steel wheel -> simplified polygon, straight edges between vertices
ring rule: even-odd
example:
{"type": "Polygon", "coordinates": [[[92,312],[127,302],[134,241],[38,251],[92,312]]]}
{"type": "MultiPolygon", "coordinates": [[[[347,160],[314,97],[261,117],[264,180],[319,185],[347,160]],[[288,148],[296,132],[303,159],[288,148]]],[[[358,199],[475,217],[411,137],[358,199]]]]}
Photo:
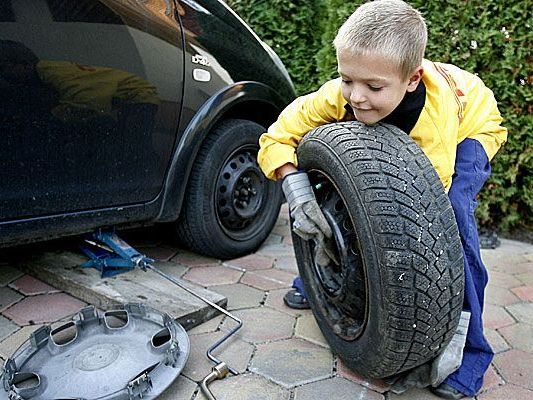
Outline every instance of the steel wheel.
{"type": "Polygon", "coordinates": [[[327,322],[335,333],[346,340],[353,340],[359,336],[364,327],[367,316],[366,306],[367,302],[367,296],[365,284],[365,275],[362,262],[359,241],[345,203],[333,184],[325,175],[316,171],[310,171],[310,179],[316,190],[317,200],[332,229],[339,266],[331,261],[327,267],[319,266],[313,259],[313,277],[322,290],[319,295],[322,301],[328,306],[324,308],[327,322]]]}
{"type": "Polygon", "coordinates": [[[245,145],[235,150],[225,161],[217,180],[215,199],[217,218],[226,233],[237,240],[249,234],[248,230],[254,229],[253,224],[265,202],[265,188],[266,179],[260,170],[256,160],[256,155],[258,150],[256,146],[245,145]]]}
{"type": "Polygon", "coordinates": [[[259,138],[265,128],[251,121],[238,119],[229,119],[221,122],[215,126],[202,145],[191,174],[183,209],[176,227],[177,234],[181,242],[196,252],[223,259],[235,258],[249,253],[255,250],[269,234],[278,216],[281,203],[281,186],[277,183],[265,178],[256,161],[259,138]]]}

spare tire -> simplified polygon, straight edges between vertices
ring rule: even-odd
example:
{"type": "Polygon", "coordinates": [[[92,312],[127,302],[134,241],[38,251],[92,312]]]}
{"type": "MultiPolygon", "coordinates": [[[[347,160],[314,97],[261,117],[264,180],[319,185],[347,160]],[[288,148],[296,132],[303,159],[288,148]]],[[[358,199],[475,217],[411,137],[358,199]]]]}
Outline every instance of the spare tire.
{"type": "Polygon", "coordinates": [[[297,152],[300,168],[308,172],[317,200],[333,230],[339,263],[320,267],[314,262],[314,243],[292,235],[298,266],[313,313],[321,330],[332,349],[350,369],[368,378],[384,378],[410,369],[434,358],[450,340],[456,328],[462,307],[464,282],[462,247],[451,204],[433,166],[417,144],[399,128],[385,124],[367,126],[354,121],[322,126],[312,131],[301,141],[297,152]]]}

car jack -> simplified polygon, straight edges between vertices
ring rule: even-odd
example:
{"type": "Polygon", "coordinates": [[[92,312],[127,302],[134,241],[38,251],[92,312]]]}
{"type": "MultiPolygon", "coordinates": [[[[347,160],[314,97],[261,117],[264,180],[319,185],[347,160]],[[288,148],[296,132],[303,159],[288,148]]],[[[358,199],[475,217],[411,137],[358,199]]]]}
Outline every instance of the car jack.
{"type": "Polygon", "coordinates": [[[242,321],[223,308],[191,290],[185,286],[175,278],[161,271],[153,265],[154,260],[140,253],[123,240],[118,237],[115,232],[101,230],[99,229],[90,235],[85,240],[86,245],[82,246],[82,251],[91,259],[81,265],[84,267],[93,267],[99,270],[102,278],[109,277],[122,273],[127,272],[135,268],[139,268],[144,271],[151,270],[228,317],[238,324],[228,332],[228,333],[208,348],[206,355],[209,359],[215,363],[212,372],[204,378],[200,387],[208,399],[216,400],[207,386],[213,379],[222,379],[226,376],[228,371],[234,375],[238,375],[238,371],[228,366],[213,356],[212,352],[239,330],[242,326],[242,321]]]}
{"type": "Polygon", "coordinates": [[[80,266],[85,267],[93,267],[99,270],[102,278],[110,277],[122,273],[127,272],[137,267],[144,269],[146,265],[154,262],[154,260],[145,256],[137,251],[127,243],[118,237],[116,233],[99,229],[88,236],[85,240],[86,245],[81,246],[81,250],[91,259],[80,266]]]}

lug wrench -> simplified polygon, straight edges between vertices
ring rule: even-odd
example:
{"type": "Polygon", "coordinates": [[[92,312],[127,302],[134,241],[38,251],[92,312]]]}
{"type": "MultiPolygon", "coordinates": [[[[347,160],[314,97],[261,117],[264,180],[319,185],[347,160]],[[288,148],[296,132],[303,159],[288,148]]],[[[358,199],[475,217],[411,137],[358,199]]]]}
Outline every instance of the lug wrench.
{"type": "Polygon", "coordinates": [[[200,388],[208,400],[217,400],[207,386],[214,380],[219,379],[224,379],[229,372],[236,376],[239,372],[230,367],[224,362],[222,362],[212,355],[212,352],[231,336],[239,330],[242,326],[242,320],[234,316],[221,307],[186,287],[173,277],[163,272],[152,265],[143,261],[144,260],[140,259],[135,261],[137,266],[143,270],[150,270],[154,272],[178,286],[190,294],[199,299],[235,321],[238,324],[224,336],[208,348],[206,353],[208,358],[212,361],[216,363],[216,365],[212,367],[212,372],[205,377],[200,384],[200,388]]]}
{"type": "MultiPolygon", "coordinates": [[[[212,355],[212,352],[242,327],[242,320],[236,317],[223,308],[191,290],[178,281],[177,279],[163,272],[149,263],[143,263],[142,261],[137,264],[142,270],[150,269],[164,278],[170,281],[195,297],[201,300],[218,311],[235,321],[238,325],[233,328],[224,336],[208,348],[206,355],[209,359],[218,365],[222,362],[212,355]]],[[[233,375],[237,375],[239,372],[229,366],[228,369],[233,375]]]]}

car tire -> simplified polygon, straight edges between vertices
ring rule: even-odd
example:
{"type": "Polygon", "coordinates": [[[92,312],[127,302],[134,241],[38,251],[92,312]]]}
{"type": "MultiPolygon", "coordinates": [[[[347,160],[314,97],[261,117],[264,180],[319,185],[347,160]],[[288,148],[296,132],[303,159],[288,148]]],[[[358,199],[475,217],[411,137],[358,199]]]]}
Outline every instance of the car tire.
{"type": "Polygon", "coordinates": [[[384,378],[403,372],[434,358],[451,339],[457,326],[463,302],[464,277],[462,248],[451,204],[435,170],[418,145],[400,129],[384,124],[367,126],[354,121],[322,126],[309,133],[300,143],[297,153],[300,167],[308,172],[317,200],[333,230],[338,261],[321,268],[314,262],[314,241],[305,241],[293,234],[293,241],[299,269],[307,296],[319,327],[332,349],[350,369],[367,378],[384,378]]]}
{"type": "Polygon", "coordinates": [[[259,149],[259,137],[266,129],[253,121],[238,119],[229,119],[216,124],[202,145],[192,170],[185,197],[185,202],[177,224],[177,232],[179,240],[195,252],[222,259],[230,259],[253,252],[266,239],[275,223],[279,213],[282,197],[279,183],[268,180],[261,171],[257,163],[257,153],[259,149]]]}

